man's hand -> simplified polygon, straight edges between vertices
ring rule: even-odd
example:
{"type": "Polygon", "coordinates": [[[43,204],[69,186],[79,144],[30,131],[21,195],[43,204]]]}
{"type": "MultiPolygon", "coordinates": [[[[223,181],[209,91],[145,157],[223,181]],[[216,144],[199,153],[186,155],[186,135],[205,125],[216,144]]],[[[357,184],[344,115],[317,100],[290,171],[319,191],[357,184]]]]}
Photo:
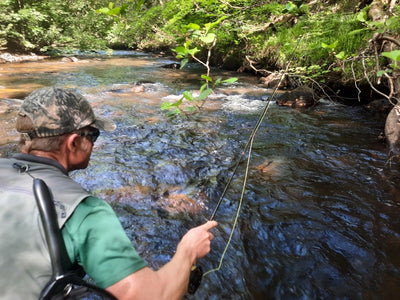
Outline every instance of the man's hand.
{"type": "Polygon", "coordinates": [[[214,237],[210,230],[219,224],[215,221],[209,221],[204,224],[200,226],[190,229],[183,237],[178,245],[177,251],[183,251],[189,255],[193,265],[196,263],[196,260],[203,257],[210,252],[210,247],[211,241],[214,237]]]}
{"type": "Polygon", "coordinates": [[[176,253],[169,262],[156,272],[146,267],[128,276],[106,289],[119,299],[152,299],[167,300],[182,299],[188,287],[190,271],[196,260],[203,257],[210,252],[210,247],[211,241],[215,236],[209,231],[217,225],[217,221],[208,221],[203,225],[190,229],[183,237],[178,245],[176,253]]]}

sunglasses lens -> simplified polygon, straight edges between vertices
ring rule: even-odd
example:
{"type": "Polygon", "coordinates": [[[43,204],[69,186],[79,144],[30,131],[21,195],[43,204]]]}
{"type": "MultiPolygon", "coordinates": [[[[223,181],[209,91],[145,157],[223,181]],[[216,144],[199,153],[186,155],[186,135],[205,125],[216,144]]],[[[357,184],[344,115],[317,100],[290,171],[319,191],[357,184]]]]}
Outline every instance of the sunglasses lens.
{"type": "Polygon", "coordinates": [[[97,129],[93,129],[93,130],[89,132],[82,133],[78,134],[83,137],[86,137],[94,144],[98,138],[100,134],[100,131],[97,129]]]}
{"type": "Polygon", "coordinates": [[[94,143],[95,143],[98,138],[100,134],[101,133],[97,130],[95,131],[93,131],[89,133],[89,136],[93,144],[94,143]]]}

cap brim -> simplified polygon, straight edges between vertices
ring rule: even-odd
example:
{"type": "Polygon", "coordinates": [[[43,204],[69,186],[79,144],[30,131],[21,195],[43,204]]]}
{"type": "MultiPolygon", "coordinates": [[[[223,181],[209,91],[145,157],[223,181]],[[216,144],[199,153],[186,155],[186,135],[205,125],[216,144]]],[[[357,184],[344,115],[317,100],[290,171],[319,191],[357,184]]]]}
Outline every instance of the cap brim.
{"type": "Polygon", "coordinates": [[[92,124],[90,125],[101,130],[105,131],[110,132],[114,131],[117,127],[115,123],[112,121],[111,120],[102,118],[96,117],[96,121],[92,124]]]}

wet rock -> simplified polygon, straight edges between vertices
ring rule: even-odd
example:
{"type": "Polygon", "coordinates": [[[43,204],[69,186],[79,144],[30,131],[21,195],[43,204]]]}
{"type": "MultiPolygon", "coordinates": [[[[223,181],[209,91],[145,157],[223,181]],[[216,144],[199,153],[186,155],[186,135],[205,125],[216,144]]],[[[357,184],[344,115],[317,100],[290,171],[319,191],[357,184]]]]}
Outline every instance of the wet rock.
{"type": "Polygon", "coordinates": [[[64,57],[60,60],[63,62],[75,62],[79,61],[79,59],[75,57],[64,57]]]}
{"type": "Polygon", "coordinates": [[[393,106],[387,99],[377,99],[368,103],[365,107],[369,112],[378,117],[382,117],[386,118],[393,106]]]}
{"type": "Polygon", "coordinates": [[[287,74],[283,75],[279,73],[273,73],[265,77],[261,77],[259,81],[262,84],[269,88],[288,89],[294,88],[295,85],[293,81],[287,74]],[[284,76],[284,77],[281,81],[282,76],[284,76]]]}
{"type": "Polygon", "coordinates": [[[268,158],[260,164],[256,166],[251,171],[254,176],[259,180],[266,181],[275,181],[284,176],[287,174],[286,165],[287,167],[287,162],[285,161],[281,158],[268,158]]]}
{"type": "Polygon", "coordinates": [[[172,63],[168,64],[161,66],[161,68],[174,69],[180,69],[181,65],[178,63],[172,63]]]}
{"type": "Polygon", "coordinates": [[[179,188],[173,188],[169,190],[164,192],[162,196],[161,196],[152,207],[157,209],[159,216],[161,211],[165,216],[172,215],[176,215],[182,213],[193,215],[196,214],[205,209],[204,203],[206,196],[201,193],[192,197],[183,190],[179,188]]]}
{"type": "Polygon", "coordinates": [[[124,93],[140,93],[145,91],[145,87],[143,84],[139,83],[135,83],[131,85],[129,84],[121,84],[115,85],[109,90],[107,92],[123,94],[124,93]]]}
{"type": "Polygon", "coordinates": [[[41,56],[34,54],[36,53],[22,54],[13,54],[6,52],[0,52],[0,63],[17,62],[27,61],[34,60],[40,60],[46,58],[48,57],[46,56],[41,56]]]}
{"type": "Polygon", "coordinates": [[[142,85],[135,85],[131,87],[130,92],[137,93],[143,92],[145,91],[145,87],[142,85]]]}
{"type": "Polygon", "coordinates": [[[385,126],[385,135],[387,140],[390,147],[390,154],[397,155],[399,154],[400,146],[400,107],[399,105],[395,105],[387,116],[385,126]]]}
{"type": "Polygon", "coordinates": [[[313,90],[313,89],[310,88],[306,86],[301,86],[291,91],[287,92],[283,94],[277,99],[276,103],[281,106],[286,106],[294,108],[303,108],[312,106],[316,104],[316,96],[313,90]]]}
{"type": "Polygon", "coordinates": [[[0,97],[0,113],[8,113],[11,111],[17,110],[23,102],[23,100],[19,99],[1,99],[0,97]]]}

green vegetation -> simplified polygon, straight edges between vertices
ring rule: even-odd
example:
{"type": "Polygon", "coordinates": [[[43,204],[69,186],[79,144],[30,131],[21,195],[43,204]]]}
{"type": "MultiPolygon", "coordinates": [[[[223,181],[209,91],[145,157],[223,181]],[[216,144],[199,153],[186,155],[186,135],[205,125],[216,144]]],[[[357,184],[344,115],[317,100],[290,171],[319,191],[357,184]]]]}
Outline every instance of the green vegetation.
{"type": "MultiPolygon", "coordinates": [[[[90,50],[128,48],[149,51],[161,51],[181,57],[183,66],[189,59],[202,63],[205,67],[214,66],[235,70],[248,71],[261,75],[283,70],[290,60],[289,74],[300,83],[316,83],[320,88],[325,84],[335,91],[342,86],[356,87],[360,85],[371,86],[371,90],[396,104],[399,99],[399,64],[400,8],[398,1],[390,0],[357,1],[353,0],[325,1],[298,0],[286,1],[220,0],[120,0],[116,1],[102,0],[34,0],[1,0],[0,5],[0,47],[15,50],[41,51],[73,49],[90,50]]],[[[209,84],[218,82],[207,73],[203,79],[206,85],[202,91],[204,96],[209,90],[209,84]]]]}
{"type": "Polygon", "coordinates": [[[185,111],[192,112],[200,108],[216,86],[226,83],[234,83],[238,79],[234,77],[223,80],[219,78],[215,80],[210,75],[210,58],[212,54],[212,50],[215,46],[217,42],[217,34],[216,29],[226,17],[224,16],[219,19],[215,22],[207,23],[202,27],[197,24],[191,23],[184,27],[186,32],[186,38],[182,46],[181,45],[172,50],[177,53],[176,57],[181,59],[181,69],[192,59],[204,66],[207,70],[206,74],[201,75],[201,77],[204,82],[200,88],[198,95],[194,95],[194,93],[190,91],[185,91],[180,99],[174,103],[164,102],[161,108],[167,111],[167,115],[174,116],[182,114],[182,109],[183,99],[195,104],[184,107],[185,111]],[[191,44],[196,44],[207,50],[207,60],[203,61],[195,55],[201,51],[197,46],[191,48],[191,44]]]}

